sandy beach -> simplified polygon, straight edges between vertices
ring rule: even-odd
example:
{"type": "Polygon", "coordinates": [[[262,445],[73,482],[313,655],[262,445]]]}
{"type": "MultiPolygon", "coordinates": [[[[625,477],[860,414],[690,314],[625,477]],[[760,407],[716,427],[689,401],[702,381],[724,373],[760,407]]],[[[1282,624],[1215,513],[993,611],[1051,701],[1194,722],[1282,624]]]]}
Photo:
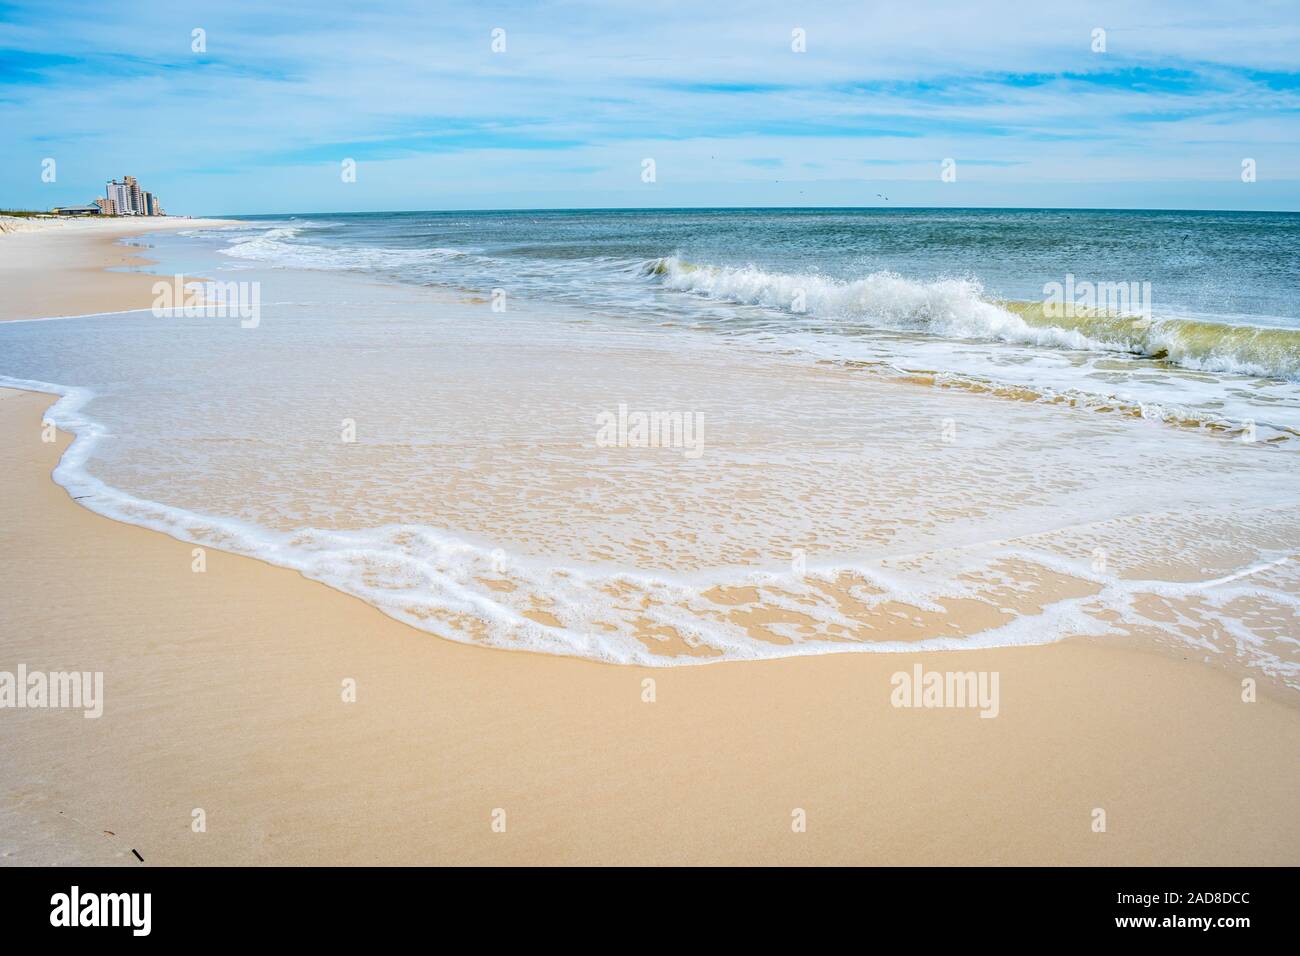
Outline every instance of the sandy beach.
{"type": "MultiPolygon", "coordinates": [[[[0,389],[3,598],[0,602],[0,667],[104,672],[104,716],[86,720],[78,710],[0,711],[0,862],[12,865],[103,864],[144,865],[349,864],[1295,864],[1300,862],[1300,824],[1293,807],[1300,784],[1300,711],[1291,692],[1262,680],[1257,701],[1243,702],[1240,676],[1187,655],[1122,638],[1069,640],[1040,646],[914,654],[846,654],[673,668],[644,668],[459,645],[405,626],[356,599],[284,568],[208,549],[204,573],[193,572],[192,544],[96,515],[78,505],[50,476],[70,436],[43,442],[42,417],[54,396],[0,389]],[[997,672],[1002,695],[996,720],[969,709],[898,708],[891,704],[891,676],[920,664],[927,670],[997,672]],[[191,825],[201,809],[206,831],[191,825]]],[[[0,236],[0,318],[16,319],[148,308],[153,275],[104,271],[149,264],[117,240],[132,233],[195,224],[183,221],[75,224],[0,236]]]]}
{"type": "Polygon", "coordinates": [[[140,233],[201,227],[215,221],[177,218],[130,220],[26,220],[6,218],[0,233],[5,255],[0,260],[0,285],[4,290],[3,320],[86,314],[149,307],[153,298],[150,289],[159,276],[142,272],[149,260],[130,246],[117,242],[140,233]],[[50,264],[59,261],[68,263],[56,281],[51,281],[50,264]]]}

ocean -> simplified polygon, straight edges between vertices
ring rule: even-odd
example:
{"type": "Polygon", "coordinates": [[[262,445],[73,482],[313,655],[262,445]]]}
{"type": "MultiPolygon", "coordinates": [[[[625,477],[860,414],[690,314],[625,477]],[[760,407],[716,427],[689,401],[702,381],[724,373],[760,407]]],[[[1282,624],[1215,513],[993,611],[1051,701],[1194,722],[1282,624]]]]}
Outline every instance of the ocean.
{"type": "Polygon", "coordinates": [[[296,568],[434,635],[489,646],[658,665],[843,652],[921,650],[1045,643],[1071,636],[1148,641],[1300,687],[1300,526],[1296,451],[1300,449],[1300,214],[1061,210],[794,210],[378,213],[263,217],[144,240],[160,271],[256,286],[259,317],[145,312],[0,324],[0,383],[63,393],[50,418],[79,435],[54,476],[88,508],[192,541],[296,568]]]}
{"type": "Polygon", "coordinates": [[[1246,420],[1293,437],[1300,428],[1300,412],[1290,388],[1276,388],[1273,381],[1300,382],[1300,214],[1062,210],[766,210],[592,211],[315,215],[268,222],[281,228],[253,230],[226,251],[242,259],[317,269],[353,269],[404,281],[569,303],[614,320],[702,329],[756,347],[799,348],[820,357],[878,362],[950,375],[979,384],[1006,381],[1051,395],[1074,392],[1121,399],[1145,413],[1231,424],[1246,420]],[[990,304],[1043,302],[1048,285],[1067,286],[1131,287],[1139,293],[1110,311],[1128,314],[1065,322],[990,304]],[[1140,299],[1148,325],[1134,326],[1140,299]],[[1210,380],[1194,372],[1227,373],[1234,377],[1210,380]]]}

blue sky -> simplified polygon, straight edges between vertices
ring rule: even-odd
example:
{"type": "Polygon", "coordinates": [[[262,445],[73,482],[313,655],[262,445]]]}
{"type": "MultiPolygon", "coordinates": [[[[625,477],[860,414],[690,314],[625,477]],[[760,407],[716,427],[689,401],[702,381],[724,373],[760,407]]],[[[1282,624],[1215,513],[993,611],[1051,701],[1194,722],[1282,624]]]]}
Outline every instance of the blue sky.
{"type": "Polygon", "coordinates": [[[743,205],[1075,206],[1300,210],[1300,9],[1295,2],[1080,2],[639,3],[241,2],[0,2],[0,206],[35,208],[89,201],[109,178],[133,173],[175,213],[201,214],[395,209],[743,205]],[[1255,159],[1258,180],[1243,184],[1240,164],[1255,159]],[[956,160],[956,182],[941,181],[943,159],[956,160]],[[356,182],[341,180],[343,160],[356,160],[356,182]],[[47,157],[57,162],[53,184],[40,178],[47,157]],[[205,30],[206,51],[192,51],[193,30],[205,30]],[[795,29],[806,34],[806,53],[791,49],[795,29]],[[505,52],[492,50],[492,31],[504,30],[505,52]],[[1095,28],[1105,29],[1105,52],[1093,51],[1095,28]],[[641,179],[645,159],[655,163],[655,182],[641,179]]]}

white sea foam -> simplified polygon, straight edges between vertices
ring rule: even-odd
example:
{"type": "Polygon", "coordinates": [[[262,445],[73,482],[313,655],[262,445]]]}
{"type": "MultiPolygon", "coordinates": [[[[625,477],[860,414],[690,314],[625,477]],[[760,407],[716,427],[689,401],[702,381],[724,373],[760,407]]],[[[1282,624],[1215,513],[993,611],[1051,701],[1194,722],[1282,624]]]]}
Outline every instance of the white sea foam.
{"type": "MultiPolygon", "coordinates": [[[[474,287],[480,275],[491,275],[493,285],[504,282],[514,294],[533,294],[568,302],[576,296],[617,308],[640,307],[634,290],[637,274],[653,276],[661,287],[726,303],[779,311],[793,320],[781,335],[799,332],[799,325],[814,319],[833,322],[836,330],[849,334],[865,330],[918,334],[965,342],[997,342],[1040,349],[1094,352],[1156,358],[1188,370],[1298,382],[1300,378],[1300,331],[1274,320],[1258,326],[1213,317],[1169,316],[1138,322],[1132,317],[1105,316],[1057,322],[989,300],[981,283],[973,279],[914,280],[885,270],[849,281],[814,273],[782,273],[755,267],[696,265],[674,256],[641,262],[600,255],[547,261],[543,267],[528,259],[498,259],[474,249],[439,246],[412,249],[362,245],[321,245],[304,241],[301,232],[338,225],[310,220],[293,220],[226,237],[225,255],[242,260],[316,270],[378,271],[415,281],[474,287]]],[[[1194,411],[1184,415],[1173,402],[1169,414],[1181,421],[1200,417],[1194,411]]]]}
{"type": "MultiPolygon", "coordinates": [[[[510,552],[426,526],[394,525],[355,530],[302,529],[284,532],[159,504],[106,485],[86,467],[108,428],[84,414],[93,392],[44,382],[0,377],[0,385],[61,395],[47,418],[76,437],[53,473],[56,481],[84,506],[106,516],[166,533],[180,540],[256,557],[294,570],[371,603],[396,619],[449,639],[501,648],[586,657],[611,663],[663,666],[852,652],[934,651],[1048,643],[1070,636],[1114,634],[1112,615],[1166,631],[1175,639],[1194,643],[1207,620],[1226,635],[1236,653],[1261,670],[1300,687],[1300,662],[1280,653],[1225,610],[1232,601],[1248,598],[1298,610],[1294,556],[1275,557],[1232,574],[1187,581],[1129,580],[1091,570],[1084,559],[1063,557],[1035,541],[1008,541],[873,561],[825,561],[800,572],[733,568],[682,575],[573,566],[510,552]],[[1059,599],[1031,612],[1007,613],[1005,623],[965,635],[933,633],[890,639],[847,639],[843,634],[862,628],[863,618],[822,600],[823,588],[851,580],[846,593],[870,612],[888,613],[917,628],[924,614],[945,616],[947,602],[964,599],[1000,608],[1033,590],[1026,581],[1043,572],[1097,585],[1095,594],[1059,599]],[[767,625],[779,643],[756,640],[708,592],[718,588],[754,588],[760,597],[745,604],[815,621],[812,635],[802,626],[778,622],[767,625]],[[1145,619],[1135,609],[1143,596],[1174,602],[1195,599],[1195,618],[1145,619]],[[686,645],[711,656],[666,655],[638,636],[663,627],[676,632],[686,645]],[[542,605],[558,624],[542,623],[527,613],[542,605]],[[483,586],[489,580],[510,582],[508,592],[483,586]]],[[[1102,529],[1120,543],[1133,532],[1121,524],[1102,529]]],[[[1205,648],[1219,654],[1226,649],[1212,643],[1205,648]]]]}
{"type": "MultiPolygon", "coordinates": [[[[879,381],[843,369],[817,370],[805,359],[740,352],[713,336],[578,324],[591,312],[512,309],[507,320],[483,322],[484,308],[447,306],[431,316],[419,290],[358,280],[331,268],[261,274],[274,307],[257,333],[195,320],[133,316],[1,329],[9,385],[61,394],[49,417],[78,436],[54,476],[85,508],[205,546],[258,557],[333,586],[427,632],[467,643],[657,666],[833,653],[948,649],[1053,642],[1069,635],[1153,632],[1299,681],[1300,659],[1273,635],[1295,623],[1297,590],[1295,486],[1283,457],[1132,421],[879,381]],[[703,414],[711,444],[702,460],[596,447],[593,413],[624,402],[703,414]],[[335,428],[343,415],[361,422],[362,441],[341,446],[335,428]],[[938,425],[947,415],[960,424],[958,445],[942,445],[938,425]],[[1086,556],[1104,549],[1118,572],[1093,571],[1086,556]],[[98,382],[97,393],[32,380],[43,375],[69,382],[98,382]],[[788,566],[792,548],[810,551],[803,576],[788,566]],[[1135,448],[1162,468],[1137,477],[1135,448]],[[980,614],[949,613],[953,601],[969,602],[980,614]]],[[[979,295],[962,282],[929,290],[896,278],[875,283],[899,319],[918,310],[940,321],[979,295]]],[[[907,341],[913,357],[953,359],[955,345],[937,337],[907,341]]],[[[959,320],[969,327],[990,303],[959,320]]]]}
{"type": "Polygon", "coordinates": [[[666,287],[730,302],[764,307],[839,322],[846,331],[854,327],[921,333],[963,340],[989,340],[1040,347],[1113,352],[1158,357],[1190,369],[1300,380],[1300,331],[1285,328],[1241,326],[1174,318],[1145,321],[1105,315],[1059,324],[1040,318],[1029,319],[987,299],[981,283],[968,279],[919,281],[881,271],[849,282],[814,274],[773,273],[753,266],[739,267],[695,265],[671,256],[646,263],[645,272],[658,278],[666,287]]]}
{"type": "Polygon", "coordinates": [[[284,267],[329,270],[397,270],[414,265],[428,264],[469,255],[468,251],[444,247],[406,249],[360,246],[332,247],[298,241],[302,231],[307,228],[324,228],[330,224],[319,224],[308,221],[296,221],[292,224],[276,226],[253,234],[229,237],[229,245],[219,251],[230,257],[257,261],[284,267]]]}

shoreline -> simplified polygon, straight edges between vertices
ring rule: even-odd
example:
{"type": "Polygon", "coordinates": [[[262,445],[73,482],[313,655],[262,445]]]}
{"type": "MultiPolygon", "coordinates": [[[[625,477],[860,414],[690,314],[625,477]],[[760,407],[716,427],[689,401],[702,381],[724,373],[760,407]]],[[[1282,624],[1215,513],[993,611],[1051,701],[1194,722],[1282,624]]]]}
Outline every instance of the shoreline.
{"type": "MultiPolygon", "coordinates": [[[[136,865],[135,848],[148,864],[353,863],[783,863],[1294,864],[1300,857],[1300,826],[1293,814],[1300,712],[1262,685],[1258,703],[1242,703],[1236,677],[1184,657],[1114,641],[1072,640],[1026,647],[925,653],[842,654],[669,668],[629,666],[460,645],[410,628],[357,599],[259,560],[207,549],[205,573],[193,573],[191,544],[80,508],[49,476],[71,439],[42,442],[41,421],[55,397],[3,388],[0,393],[4,456],[4,653],[0,668],[102,670],[107,690],[102,719],[55,711],[0,711],[0,743],[12,759],[0,793],[0,864],[76,863],[136,865]],[[1002,696],[999,718],[985,721],[973,710],[893,708],[890,676],[914,666],[999,673],[1002,696]],[[807,833],[791,832],[794,809],[807,810],[807,833]],[[1108,812],[1107,833],[1092,832],[1092,810],[1108,812]],[[339,683],[356,680],[357,701],[342,702],[339,683]],[[497,808],[509,815],[505,834],[490,828],[497,808]],[[190,829],[196,807],[208,817],[206,833],[190,829]],[[643,702],[645,680],[655,681],[655,702],[643,702]]],[[[107,229],[83,242],[60,242],[64,229],[42,234],[45,254],[26,254],[33,292],[4,303],[4,318],[22,317],[51,288],[68,288],[55,301],[95,302],[82,315],[141,300],[157,276],[102,271],[122,250],[107,229]]]]}
{"type": "Polygon", "coordinates": [[[149,257],[146,250],[116,243],[118,239],[154,232],[235,224],[234,221],[159,217],[97,221],[77,220],[39,225],[0,234],[0,284],[6,291],[0,320],[61,318],[150,308],[153,300],[152,286],[161,277],[145,270],[156,261],[149,257]],[[57,257],[68,262],[58,273],[60,281],[51,281],[49,262],[57,257]]]}
{"type": "MultiPolygon", "coordinates": [[[[311,575],[301,565],[271,559],[254,547],[232,548],[244,530],[224,519],[144,499],[106,484],[82,468],[82,462],[91,458],[94,444],[106,434],[101,424],[79,418],[77,412],[96,395],[84,387],[57,383],[14,380],[0,374],[0,392],[12,390],[50,397],[41,424],[54,426],[60,434],[68,435],[68,443],[52,471],[51,479],[74,501],[96,498],[102,491],[115,503],[108,507],[83,504],[82,508],[111,521],[165,535],[180,544],[221,550],[232,556],[247,558],[281,570],[289,570],[375,608],[403,626],[410,624],[400,616],[366,600],[334,581],[311,575]],[[186,532],[197,527],[208,533],[214,528],[226,535],[228,547],[212,544],[204,535],[188,536],[186,532]],[[58,405],[70,404],[68,411],[55,416],[58,405]],[[60,471],[71,466],[76,473],[60,476],[60,471]],[[68,463],[73,450],[77,452],[75,464],[68,463]]],[[[524,647],[509,649],[513,653],[530,653],[589,661],[610,666],[639,666],[654,669],[727,663],[759,663],[763,661],[862,654],[943,654],[953,651],[994,651],[1005,648],[1038,647],[1069,640],[1107,644],[1120,640],[1114,636],[1080,635],[1069,638],[1055,637],[1039,641],[1010,640],[1003,642],[965,638],[965,643],[955,647],[908,642],[907,649],[864,644],[811,648],[800,651],[745,659],[727,658],[716,660],[700,657],[681,641],[676,642],[676,656],[665,656],[657,661],[604,661],[577,652],[545,651],[524,647]]],[[[1248,676],[1256,682],[1256,693],[1274,694],[1282,704],[1300,711],[1300,700],[1293,695],[1295,686],[1270,670],[1225,660],[1214,662],[1207,655],[1201,661],[1238,680],[1248,676]]],[[[1154,634],[1145,638],[1141,651],[1188,659],[1188,645],[1167,643],[1154,634]]],[[[779,612],[761,611],[750,615],[750,623],[761,628],[779,620],[779,612]]],[[[1287,558],[1241,572],[1239,576],[1287,563],[1287,558]]],[[[440,640],[457,641],[412,625],[415,632],[440,640]]],[[[492,646],[470,641],[459,642],[488,650],[492,646]]],[[[736,586],[718,585],[719,592],[733,591],[736,586]]],[[[12,320],[18,322],[58,321],[52,319],[12,320]]]]}

